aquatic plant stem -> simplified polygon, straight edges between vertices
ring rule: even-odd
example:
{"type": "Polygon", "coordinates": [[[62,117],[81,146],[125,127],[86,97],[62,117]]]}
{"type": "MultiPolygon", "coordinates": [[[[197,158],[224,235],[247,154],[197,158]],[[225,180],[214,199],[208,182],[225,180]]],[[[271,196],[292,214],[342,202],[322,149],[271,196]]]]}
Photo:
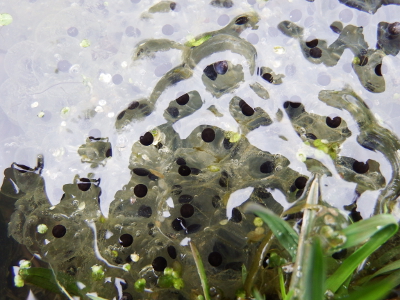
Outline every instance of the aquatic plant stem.
{"type": "Polygon", "coordinates": [[[318,177],[313,179],[307,199],[307,203],[304,212],[302,228],[299,238],[295,264],[291,281],[289,290],[294,291],[293,298],[302,299],[301,294],[303,294],[302,288],[304,288],[305,284],[304,282],[305,276],[302,276],[303,268],[305,266],[309,263],[308,258],[311,250],[311,246],[309,238],[312,228],[312,224],[317,212],[315,208],[318,203],[318,194],[319,188],[318,177]]]}
{"type": "Polygon", "coordinates": [[[261,243],[256,252],[253,260],[247,275],[244,285],[244,287],[247,297],[251,297],[254,280],[261,266],[262,266],[263,260],[270,247],[272,238],[272,231],[269,231],[264,238],[261,243]]]}
{"type": "Polygon", "coordinates": [[[189,243],[196,265],[197,270],[199,275],[202,287],[205,300],[211,300],[211,298],[209,294],[209,287],[204,267],[200,254],[195,246],[191,240],[189,243]]]}

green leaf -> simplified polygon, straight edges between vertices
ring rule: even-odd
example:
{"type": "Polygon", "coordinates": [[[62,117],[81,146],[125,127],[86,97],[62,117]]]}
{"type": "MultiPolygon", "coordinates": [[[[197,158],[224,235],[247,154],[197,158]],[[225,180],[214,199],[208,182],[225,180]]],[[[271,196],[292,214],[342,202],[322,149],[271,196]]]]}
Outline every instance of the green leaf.
{"type": "MultiPolygon", "coordinates": [[[[370,255],[391,237],[397,232],[398,228],[398,224],[394,223],[381,227],[381,225],[375,226],[377,232],[362,246],[346,259],[336,271],[328,279],[326,283],[327,289],[335,293],[347,278],[351,275],[361,262],[367,258],[370,255]]],[[[360,231],[360,235],[363,235],[360,231]]],[[[378,217],[383,215],[379,215],[378,217]]]]}
{"type": "Polygon", "coordinates": [[[294,260],[296,256],[296,252],[298,241],[298,235],[290,225],[270,210],[258,204],[254,203],[250,203],[246,205],[245,210],[248,212],[253,212],[258,216],[266,223],[280,243],[289,253],[294,260]]]}
{"type": "Polygon", "coordinates": [[[193,256],[201,282],[202,287],[205,299],[207,300],[211,300],[211,298],[209,294],[209,287],[204,267],[200,254],[194,244],[191,241],[189,242],[193,256]]]}
{"type": "Polygon", "coordinates": [[[400,271],[396,271],[396,272],[392,274],[386,278],[378,282],[373,283],[362,287],[348,296],[340,298],[338,299],[349,300],[360,300],[358,299],[367,300],[378,300],[382,299],[394,288],[400,284],[400,271]]]}
{"type": "Polygon", "coordinates": [[[372,279],[378,276],[400,269],[400,260],[394,261],[396,262],[391,263],[380,269],[371,275],[364,277],[357,281],[358,284],[361,284],[366,283],[372,279]]]}
{"type": "Polygon", "coordinates": [[[60,288],[60,284],[70,295],[82,296],[82,294],[78,287],[74,278],[65,274],[57,273],[57,279],[55,279],[53,271],[51,269],[43,268],[29,268],[27,269],[20,269],[19,273],[22,277],[25,282],[45,289],[57,294],[63,294],[63,292],[60,288]]]}
{"type": "Polygon", "coordinates": [[[305,276],[303,283],[304,283],[304,299],[323,300],[324,298],[325,289],[326,267],[325,259],[323,255],[322,247],[319,238],[314,238],[310,248],[310,258],[307,262],[306,267],[303,276],[305,276]]]}
{"type": "Polygon", "coordinates": [[[287,295],[286,293],[286,289],[284,279],[283,272],[281,267],[279,267],[278,270],[279,279],[281,294],[283,299],[285,299],[287,295]]]}
{"type": "Polygon", "coordinates": [[[246,280],[248,272],[247,273],[247,269],[245,265],[243,263],[242,267],[242,271],[241,269],[242,273],[242,283],[244,284],[246,280]]]}
{"type": "Polygon", "coordinates": [[[264,298],[257,289],[254,289],[253,292],[254,296],[256,300],[265,300],[265,296],[264,298]]]}
{"type": "Polygon", "coordinates": [[[346,242],[339,248],[348,248],[359,245],[365,242],[369,238],[379,231],[381,229],[386,226],[391,225],[396,225],[397,221],[395,217],[389,214],[381,214],[372,217],[352,224],[345,228],[342,232],[346,237],[346,242]]]}

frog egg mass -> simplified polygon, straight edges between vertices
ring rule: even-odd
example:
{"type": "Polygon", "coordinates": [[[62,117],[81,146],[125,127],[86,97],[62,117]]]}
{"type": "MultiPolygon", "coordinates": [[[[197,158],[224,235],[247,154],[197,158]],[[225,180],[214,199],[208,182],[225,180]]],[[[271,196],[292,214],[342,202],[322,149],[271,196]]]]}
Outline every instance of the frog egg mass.
{"type": "MultiPolygon", "coordinates": [[[[271,276],[272,257],[277,253],[289,263],[289,253],[274,239],[269,252],[259,251],[271,236],[270,229],[254,214],[245,209],[247,203],[258,203],[283,217],[296,228],[301,228],[302,212],[298,208],[307,196],[311,178],[319,177],[322,201],[342,212],[341,218],[328,209],[324,220],[336,228],[388,210],[398,219],[399,173],[399,87],[400,7],[396,1],[351,1],[269,0],[158,1],[130,0],[105,2],[90,0],[50,2],[22,0],[3,4],[1,10],[13,16],[12,23],[2,27],[0,55],[4,70],[0,77],[0,131],[2,136],[0,165],[4,171],[0,200],[3,210],[1,222],[8,231],[8,243],[23,250],[13,252],[11,245],[4,248],[6,258],[31,260],[34,267],[47,268],[65,290],[57,291],[69,299],[149,299],[199,299],[203,294],[193,247],[199,252],[208,281],[211,299],[241,299],[246,274],[254,276],[254,284],[267,299],[281,299],[271,276]]],[[[52,299],[46,292],[31,290],[44,299],[52,299]]],[[[342,259],[348,252],[334,253],[334,259],[342,259]]],[[[20,289],[20,296],[26,298],[29,289],[20,289]]]]}

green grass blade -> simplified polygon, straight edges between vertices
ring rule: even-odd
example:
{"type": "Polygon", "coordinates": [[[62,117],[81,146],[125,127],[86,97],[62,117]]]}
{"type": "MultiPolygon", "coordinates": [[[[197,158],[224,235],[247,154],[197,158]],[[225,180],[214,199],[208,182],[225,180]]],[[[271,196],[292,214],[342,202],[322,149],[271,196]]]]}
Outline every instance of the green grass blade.
{"type": "Polygon", "coordinates": [[[310,248],[310,260],[304,264],[305,267],[303,276],[305,276],[303,283],[304,285],[304,299],[323,300],[325,291],[326,265],[325,259],[323,255],[322,247],[319,238],[314,238],[310,248]]]}
{"type": "Polygon", "coordinates": [[[345,300],[360,300],[358,299],[367,300],[380,300],[384,298],[391,290],[400,284],[400,271],[396,271],[396,272],[392,274],[386,278],[378,282],[373,283],[363,287],[356,291],[352,293],[348,296],[340,298],[338,299],[345,300]]]}
{"type": "Polygon", "coordinates": [[[254,296],[256,300],[265,300],[265,296],[264,298],[257,289],[254,289],[253,292],[254,296]]]}
{"type": "Polygon", "coordinates": [[[244,285],[247,277],[248,272],[246,267],[243,263],[241,272],[242,274],[242,282],[244,285]]]}
{"type": "Polygon", "coordinates": [[[389,214],[380,214],[382,215],[377,215],[350,225],[341,232],[346,236],[346,242],[340,248],[348,248],[359,245],[363,243],[377,232],[382,228],[386,226],[391,225],[397,224],[397,221],[395,217],[389,214]]]}
{"type": "Polygon", "coordinates": [[[376,233],[362,246],[346,259],[336,271],[328,279],[326,283],[327,289],[335,293],[343,283],[354,271],[360,263],[370,255],[384,243],[392,236],[396,233],[398,229],[397,223],[386,226],[382,228],[376,233]]]}
{"type": "Polygon", "coordinates": [[[280,243],[289,253],[294,260],[296,256],[296,251],[298,243],[298,235],[290,225],[270,210],[258,204],[254,203],[250,203],[246,205],[245,210],[248,212],[253,212],[258,216],[266,223],[280,243]]]}
{"type": "Polygon", "coordinates": [[[378,276],[400,269],[400,260],[394,261],[396,262],[391,263],[380,269],[371,275],[364,277],[357,281],[358,284],[362,284],[366,283],[370,280],[378,276]]]}
{"type": "Polygon", "coordinates": [[[96,296],[90,295],[91,294],[86,294],[86,295],[89,299],[96,300],[108,300],[108,299],[96,296]]]}
{"type": "Polygon", "coordinates": [[[197,269],[200,279],[205,299],[207,300],[211,300],[209,293],[209,287],[206,275],[205,270],[200,254],[194,244],[190,241],[189,243],[191,248],[192,253],[194,258],[197,269]]]}
{"type": "Polygon", "coordinates": [[[286,289],[284,279],[283,272],[281,267],[278,267],[278,271],[280,287],[282,298],[283,299],[285,299],[287,295],[286,293],[286,289]]]}

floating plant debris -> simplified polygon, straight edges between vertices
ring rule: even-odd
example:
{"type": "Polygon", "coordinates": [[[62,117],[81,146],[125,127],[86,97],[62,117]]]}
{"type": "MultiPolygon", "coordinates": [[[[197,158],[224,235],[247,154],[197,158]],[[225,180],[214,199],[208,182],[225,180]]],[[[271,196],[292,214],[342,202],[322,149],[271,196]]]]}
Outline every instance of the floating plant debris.
{"type": "MultiPolygon", "coordinates": [[[[54,4],[57,13],[31,25],[36,34],[20,37],[10,34],[24,19],[15,14],[13,23],[4,26],[4,64],[8,77],[0,87],[0,106],[5,116],[20,126],[26,138],[5,140],[1,146],[7,160],[0,196],[5,215],[0,220],[12,238],[50,266],[55,276],[68,276],[74,287],[72,295],[92,293],[104,299],[192,299],[202,296],[199,275],[190,246],[196,246],[210,285],[208,292],[213,298],[235,298],[243,289],[246,275],[254,278],[262,293],[272,298],[279,294],[276,283],[259,284],[267,278],[277,278],[276,268],[293,262],[291,255],[271,237],[270,228],[259,218],[244,209],[245,203],[258,203],[281,215],[297,230],[303,226],[304,200],[309,192],[310,178],[320,175],[322,195],[338,208],[320,208],[321,221],[340,229],[369,215],[390,211],[399,219],[398,209],[400,162],[400,141],[384,120],[398,118],[398,54],[400,50],[400,22],[392,19],[368,26],[357,13],[374,13],[381,7],[399,8],[397,1],[330,1],[331,14],[325,18],[319,6],[310,1],[303,3],[285,3],[281,13],[275,11],[276,0],[266,2],[221,0],[193,2],[193,10],[183,2],[130,0],[125,3],[98,3],[91,0],[69,6],[64,3],[54,4]],[[371,49],[364,36],[373,27],[377,47],[371,49]],[[371,195],[377,195],[374,211],[361,207],[371,195]],[[90,41],[90,47],[82,46],[83,41],[90,41]],[[38,156],[36,163],[28,150],[38,156]],[[347,213],[337,216],[344,206],[347,213]],[[317,21],[320,31],[313,30],[317,21]]],[[[328,254],[339,263],[353,252],[350,248],[328,254]]]]}

